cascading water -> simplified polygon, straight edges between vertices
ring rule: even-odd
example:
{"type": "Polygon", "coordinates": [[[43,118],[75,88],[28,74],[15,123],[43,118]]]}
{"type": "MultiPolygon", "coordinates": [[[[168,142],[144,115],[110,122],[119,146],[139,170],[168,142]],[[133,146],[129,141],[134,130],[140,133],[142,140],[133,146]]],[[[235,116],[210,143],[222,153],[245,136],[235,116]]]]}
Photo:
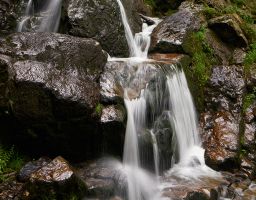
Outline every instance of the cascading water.
{"type": "MultiPolygon", "coordinates": [[[[184,73],[178,66],[169,64],[161,69],[150,60],[147,59],[150,42],[150,36],[153,30],[160,21],[154,18],[155,24],[150,26],[143,24],[143,31],[133,36],[131,29],[128,22],[124,7],[123,6],[121,0],[117,0],[120,10],[128,44],[131,58],[125,59],[109,58],[109,61],[119,61],[127,63],[127,68],[131,67],[139,63],[145,67],[137,66],[135,71],[131,70],[133,74],[128,75],[129,80],[124,83],[119,83],[123,86],[124,92],[124,100],[128,115],[123,157],[123,169],[127,179],[127,195],[129,200],[157,200],[164,199],[156,188],[158,188],[159,164],[159,149],[156,134],[158,134],[161,126],[168,126],[172,127],[173,139],[173,157],[168,159],[173,161],[173,166],[166,175],[169,176],[176,176],[188,179],[198,178],[206,176],[210,176],[215,177],[220,175],[207,167],[204,160],[204,149],[202,149],[198,131],[196,113],[184,73]],[[139,138],[148,134],[151,139],[153,152],[154,166],[156,176],[148,175],[142,168],[140,154],[141,149],[140,145],[139,138]],[[147,62],[150,62],[154,69],[159,70],[162,77],[155,82],[153,87],[146,85],[139,95],[130,97],[128,93],[130,89],[137,89],[142,87],[138,86],[143,83],[143,77],[147,77],[147,62]],[[146,119],[150,114],[152,119],[146,119]]],[[[163,127],[163,130],[171,132],[169,128],[163,127]]]]}
{"type": "Polygon", "coordinates": [[[27,4],[25,12],[20,21],[18,24],[17,29],[18,32],[57,32],[58,30],[60,20],[61,12],[61,6],[62,0],[46,0],[43,5],[38,6],[36,0],[29,0],[27,4]]]}

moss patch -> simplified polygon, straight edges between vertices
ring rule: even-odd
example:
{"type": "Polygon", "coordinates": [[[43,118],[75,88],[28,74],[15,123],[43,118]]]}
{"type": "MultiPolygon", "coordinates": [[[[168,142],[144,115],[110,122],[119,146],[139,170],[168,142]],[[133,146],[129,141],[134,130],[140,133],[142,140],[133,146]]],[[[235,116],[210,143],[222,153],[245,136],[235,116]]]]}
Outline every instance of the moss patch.
{"type": "Polygon", "coordinates": [[[213,51],[207,43],[205,39],[206,39],[206,30],[203,26],[198,32],[189,34],[189,35],[184,44],[183,48],[185,52],[189,54],[192,58],[192,67],[186,70],[186,73],[188,78],[189,84],[193,93],[198,95],[194,95],[195,97],[195,102],[199,111],[203,111],[204,99],[204,88],[209,78],[211,70],[212,65],[216,62],[213,53],[213,51]]]}
{"type": "Polygon", "coordinates": [[[24,163],[25,163],[25,159],[24,156],[20,155],[14,147],[8,148],[0,144],[0,182],[2,182],[8,179],[8,174],[20,170],[24,163]]]}

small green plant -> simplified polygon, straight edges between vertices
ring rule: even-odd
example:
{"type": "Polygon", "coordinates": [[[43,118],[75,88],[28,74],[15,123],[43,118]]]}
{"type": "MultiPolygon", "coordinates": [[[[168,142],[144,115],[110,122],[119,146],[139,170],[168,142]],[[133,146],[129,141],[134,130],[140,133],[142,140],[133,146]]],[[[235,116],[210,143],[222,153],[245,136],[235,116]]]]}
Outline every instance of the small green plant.
{"type": "Polygon", "coordinates": [[[5,176],[6,174],[14,172],[20,169],[24,163],[24,158],[16,151],[14,147],[9,148],[3,147],[0,143],[0,182],[4,181],[6,176],[5,176]]]}
{"type": "Polygon", "coordinates": [[[243,104],[243,112],[245,112],[248,107],[249,109],[249,107],[256,99],[256,87],[254,87],[252,92],[248,94],[244,97],[243,104]]]}
{"type": "Polygon", "coordinates": [[[101,115],[103,109],[103,105],[99,103],[98,103],[95,109],[96,114],[99,116],[101,115]]]}
{"type": "Polygon", "coordinates": [[[245,65],[253,65],[251,64],[256,63],[256,43],[254,43],[250,45],[250,50],[248,51],[244,62],[245,62],[245,65]]]}

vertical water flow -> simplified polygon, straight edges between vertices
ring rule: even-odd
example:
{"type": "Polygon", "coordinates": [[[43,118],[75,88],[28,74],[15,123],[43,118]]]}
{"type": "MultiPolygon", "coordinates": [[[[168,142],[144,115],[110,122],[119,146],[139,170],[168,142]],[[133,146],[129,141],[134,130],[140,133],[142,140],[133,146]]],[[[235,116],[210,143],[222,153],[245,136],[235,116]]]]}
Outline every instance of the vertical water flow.
{"type": "Polygon", "coordinates": [[[153,148],[154,159],[154,163],[155,171],[157,178],[159,177],[159,158],[158,145],[156,137],[152,130],[150,132],[152,140],[153,148]]]}
{"type": "Polygon", "coordinates": [[[184,156],[188,154],[192,147],[196,146],[200,146],[199,134],[198,132],[196,112],[194,106],[191,94],[188,87],[184,72],[181,70],[177,69],[177,67],[173,67],[172,71],[167,76],[167,84],[169,91],[170,98],[169,101],[171,112],[170,118],[173,130],[177,138],[178,150],[179,159],[180,161],[184,160],[184,156]]]}
{"type": "Polygon", "coordinates": [[[137,136],[139,132],[145,125],[146,102],[143,96],[137,99],[129,100],[127,96],[125,100],[125,105],[127,109],[127,117],[128,115],[127,124],[124,148],[123,159],[123,163],[126,165],[130,165],[135,167],[139,167],[139,153],[138,140],[137,136]]]}
{"type": "Polygon", "coordinates": [[[126,37],[130,52],[130,55],[131,57],[134,56],[136,57],[138,54],[138,50],[136,45],[135,42],[133,35],[133,34],[129,25],[126,13],[123,5],[121,1],[122,0],[117,0],[120,10],[122,21],[124,26],[125,32],[126,37]]]}
{"type": "Polygon", "coordinates": [[[45,5],[45,9],[42,13],[42,20],[40,25],[38,29],[38,32],[57,32],[58,30],[60,20],[61,12],[61,0],[48,0],[47,4],[45,5]]]}
{"type": "Polygon", "coordinates": [[[17,29],[18,32],[31,32],[29,31],[38,32],[57,32],[58,30],[60,20],[61,12],[61,4],[62,0],[46,0],[43,5],[42,7],[36,9],[37,13],[34,12],[35,8],[34,0],[29,0],[27,4],[26,9],[24,15],[18,24],[17,29]]]}
{"type": "Polygon", "coordinates": [[[129,25],[126,13],[123,5],[121,1],[122,0],[117,0],[118,4],[120,8],[121,16],[125,31],[125,33],[130,52],[130,57],[136,57],[144,59],[147,59],[148,51],[150,45],[151,39],[151,37],[150,36],[153,30],[157,25],[160,21],[159,20],[155,18],[150,18],[156,23],[154,24],[149,26],[145,23],[144,23],[142,28],[142,32],[138,33],[135,34],[135,38],[129,25]]]}

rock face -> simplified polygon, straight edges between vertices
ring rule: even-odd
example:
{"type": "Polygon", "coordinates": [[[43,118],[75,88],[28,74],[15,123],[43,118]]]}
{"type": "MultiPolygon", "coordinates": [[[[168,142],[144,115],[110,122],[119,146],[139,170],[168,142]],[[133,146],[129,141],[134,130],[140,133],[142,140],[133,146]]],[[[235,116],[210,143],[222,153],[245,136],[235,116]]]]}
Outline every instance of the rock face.
{"type": "Polygon", "coordinates": [[[237,15],[225,15],[210,20],[209,23],[209,27],[213,29],[220,37],[222,40],[226,42],[235,46],[242,47],[246,47],[248,43],[248,42],[241,29],[239,25],[241,22],[237,15]]]}
{"type": "MultiPolygon", "coordinates": [[[[167,17],[160,23],[158,25],[154,30],[152,34],[152,40],[150,50],[151,52],[168,53],[176,53],[183,52],[182,45],[188,33],[192,31],[196,31],[199,30],[200,26],[200,19],[197,14],[197,9],[200,9],[198,8],[192,8],[192,5],[189,5],[186,9],[181,9],[176,13],[172,15],[167,17]]],[[[186,6],[186,4],[185,4],[181,6],[186,6]]]]}
{"type": "Polygon", "coordinates": [[[77,153],[82,154],[86,157],[97,152],[100,145],[92,141],[96,140],[101,141],[98,137],[97,126],[99,116],[95,113],[95,109],[100,100],[100,89],[98,80],[107,59],[98,42],[91,39],[83,39],[59,34],[43,33],[19,33],[11,36],[0,45],[1,81],[1,124],[6,130],[7,134],[0,134],[6,141],[10,140],[22,148],[31,152],[31,149],[40,154],[48,153],[52,152],[70,157],[75,158],[77,153]],[[16,123],[15,127],[9,124],[16,123]]]}
{"type": "Polygon", "coordinates": [[[0,38],[5,36],[13,32],[14,32],[16,25],[16,17],[17,19],[16,12],[17,11],[16,9],[18,2],[18,0],[0,0],[0,38]]]}
{"type": "Polygon", "coordinates": [[[240,67],[232,66],[214,66],[212,73],[206,92],[206,108],[207,112],[201,114],[201,125],[203,129],[203,141],[206,152],[206,162],[212,167],[216,169],[228,169],[230,170],[238,166],[237,160],[239,152],[239,137],[240,129],[239,125],[241,121],[242,99],[245,88],[245,83],[243,77],[243,71],[240,67]]]}
{"type": "Polygon", "coordinates": [[[252,179],[254,179],[256,175],[256,160],[255,156],[256,148],[255,139],[256,119],[256,103],[255,101],[245,110],[244,121],[245,125],[244,126],[244,130],[242,140],[242,159],[241,166],[242,170],[246,175],[252,179]]]}
{"type": "Polygon", "coordinates": [[[23,188],[24,191],[21,199],[34,199],[43,198],[45,194],[46,198],[58,199],[67,199],[74,198],[74,194],[78,198],[82,198],[86,192],[86,187],[83,183],[75,174],[71,167],[66,160],[61,157],[56,157],[52,161],[30,174],[29,178],[29,182],[26,183],[23,188]]]}
{"type": "MultiPolygon", "coordinates": [[[[119,56],[128,57],[129,53],[128,51],[128,47],[123,26],[119,7],[116,0],[109,0],[105,1],[101,0],[72,0],[68,2],[67,8],[68,26],[68,33],[72,35],[82,37],[93,38],[100,42],[101,46],[112,56],[119,56]]],[[[127,6],[125,1],[123,6],[127,7],[127,15],[134,33],[139,32],[141,28],[140,23],[140,19],[138,15],[135,10],[131,8],[131,3],[127,1],[127,6]]]]}

